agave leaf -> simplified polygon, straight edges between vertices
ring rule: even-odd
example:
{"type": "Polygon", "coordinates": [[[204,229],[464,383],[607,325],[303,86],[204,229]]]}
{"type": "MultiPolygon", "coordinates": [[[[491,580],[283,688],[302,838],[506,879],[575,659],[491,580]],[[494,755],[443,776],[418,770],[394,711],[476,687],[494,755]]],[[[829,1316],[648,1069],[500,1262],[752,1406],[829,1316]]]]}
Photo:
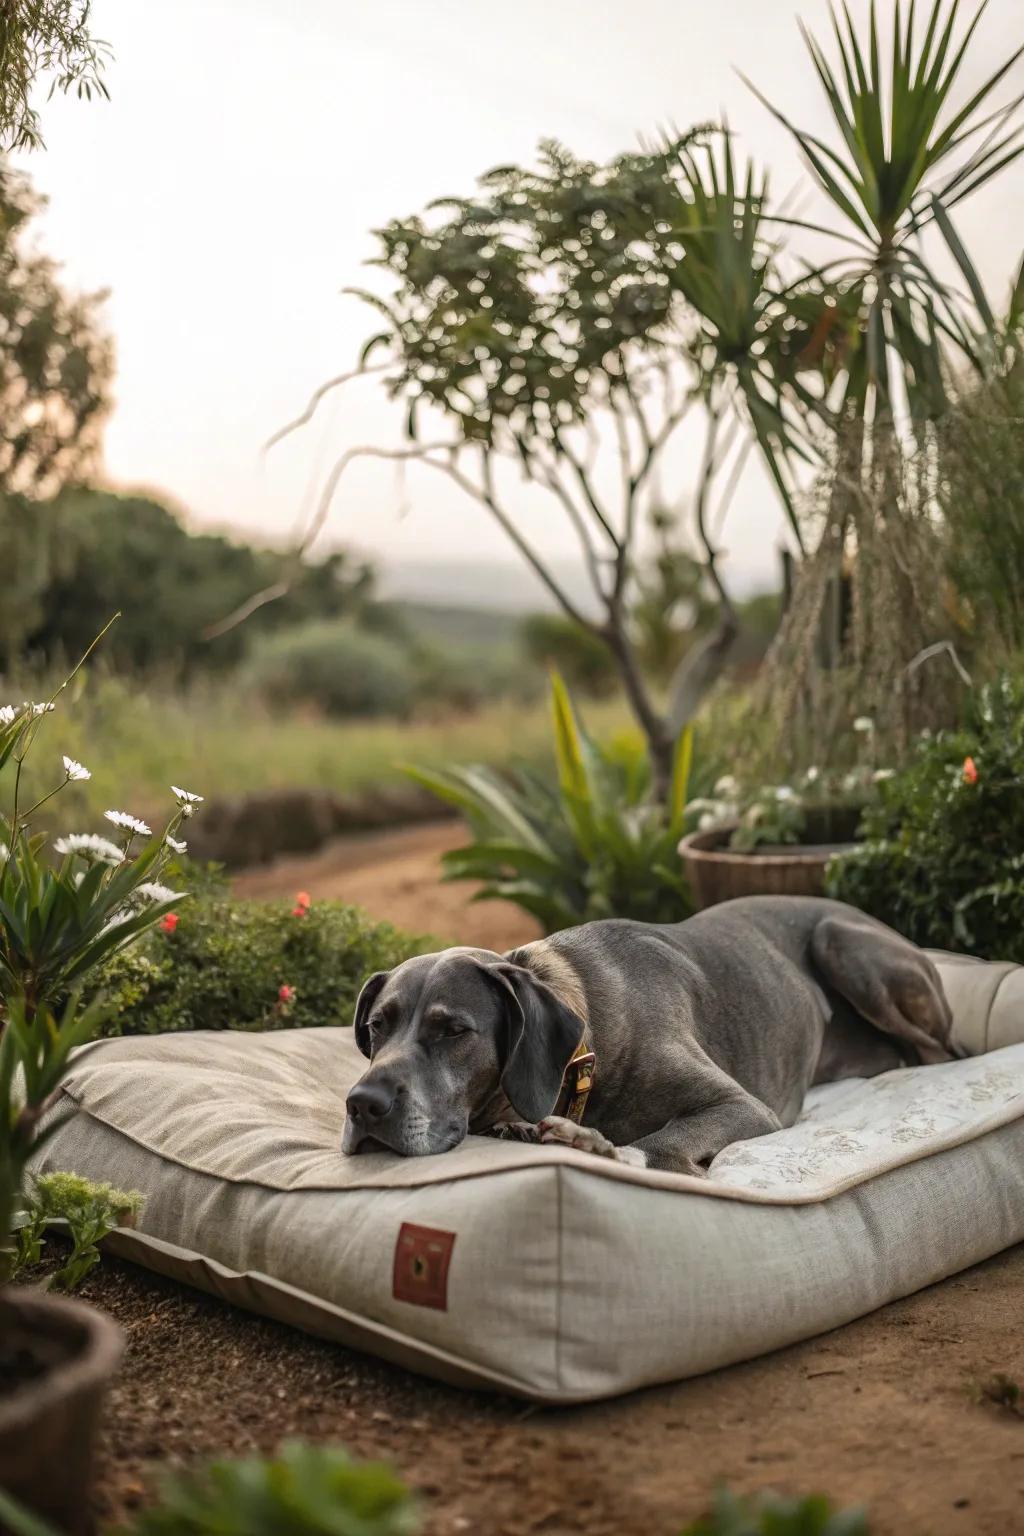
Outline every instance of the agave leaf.
{"type": "Polygon", "coordinates": [[[685,808],[689,798],[688,790],[693,758],[694,730],[692,724],[687,724],[678,737],[674,753],[669,806],[669,823],[673,834],[682,831],[685,808]]]}

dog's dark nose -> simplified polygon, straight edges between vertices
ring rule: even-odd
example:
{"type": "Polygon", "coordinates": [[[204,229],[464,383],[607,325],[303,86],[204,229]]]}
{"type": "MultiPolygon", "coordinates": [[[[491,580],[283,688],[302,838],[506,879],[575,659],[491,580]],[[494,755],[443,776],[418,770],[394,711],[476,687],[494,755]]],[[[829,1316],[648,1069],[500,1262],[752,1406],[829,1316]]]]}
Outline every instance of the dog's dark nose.
{"type": "Polygon", "coordinates": [[[394,1087],[384,1082],[364,1082],[356,1085],[349,1093],[346,1104],[348,1116],[366,1127],[386,1116],[393,1106],[396,1095],[394,1087]]]}

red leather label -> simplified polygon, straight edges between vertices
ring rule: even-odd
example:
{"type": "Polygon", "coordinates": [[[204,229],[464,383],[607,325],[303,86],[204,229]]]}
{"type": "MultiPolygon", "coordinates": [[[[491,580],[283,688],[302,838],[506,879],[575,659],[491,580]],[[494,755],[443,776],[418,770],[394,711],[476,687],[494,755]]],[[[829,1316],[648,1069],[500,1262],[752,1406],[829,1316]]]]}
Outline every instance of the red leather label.
{"type": "Polygon", "coordinates": [[[393,1295],[396,1300],[447,1311],[447,1285],[449,1269],[456,1233],[403,1222],[396,1242],[393,1271],[393,1295]]]}

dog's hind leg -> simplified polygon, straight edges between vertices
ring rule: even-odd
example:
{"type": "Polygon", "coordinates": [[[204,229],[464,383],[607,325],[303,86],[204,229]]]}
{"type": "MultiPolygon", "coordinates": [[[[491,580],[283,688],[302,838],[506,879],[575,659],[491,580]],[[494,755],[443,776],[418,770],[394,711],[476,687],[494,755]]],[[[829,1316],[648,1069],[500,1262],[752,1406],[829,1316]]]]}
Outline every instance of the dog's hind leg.
{"type": "Polygon", "coordinates": [[[892,930],[854,913],[824,917],[815,928],[810,942],[811,957],[825,980],[867,1021],[881,1031],[911,1047],[915,1058],[926,1065],[944,1062],[966,1054],[952,1040],[952,1017],[937,970],[925,954],[892,930]]]}

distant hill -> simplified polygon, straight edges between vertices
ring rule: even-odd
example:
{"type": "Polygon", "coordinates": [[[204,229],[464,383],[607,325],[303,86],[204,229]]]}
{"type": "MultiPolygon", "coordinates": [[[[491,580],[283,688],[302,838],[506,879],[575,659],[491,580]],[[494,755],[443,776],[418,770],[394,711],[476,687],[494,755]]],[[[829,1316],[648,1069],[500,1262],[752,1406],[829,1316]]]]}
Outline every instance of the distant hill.
{"type": "MultiPolygon", "coordinates": [[[[476,609],[490,612],[522,615],[530,612],[554,610],[557,606],[539,579],[521,562],[465,562],[455,561],[414,563],[391,560],[377,564],[378,590],[384,599],[401,600],[434,608],[476,609]]],[[[585,610],[595,612],[595,604],[586,574],[577,562],[553,563],[553,573],[569,595],[585,610]]]]}
{"type": "Polygon", "coordinates": [[[523,614],[501,610],[403,600],[391,597],[398,606],[403,620],[411,632],[420,639],[446,646],[485,647],[489,648],[510,646],[518,643],[523,614]]]}

